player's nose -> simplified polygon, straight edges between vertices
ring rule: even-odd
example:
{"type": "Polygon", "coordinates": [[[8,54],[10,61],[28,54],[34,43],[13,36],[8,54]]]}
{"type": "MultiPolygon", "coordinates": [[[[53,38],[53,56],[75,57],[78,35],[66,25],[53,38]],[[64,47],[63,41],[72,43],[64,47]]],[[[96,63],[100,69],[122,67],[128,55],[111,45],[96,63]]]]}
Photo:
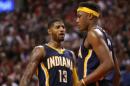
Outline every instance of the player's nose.
{"type": "Polygon", "coordinates": [[[60,31],[65,31],[65,27],[64,26],[60,26],[60,31]]]}
{"type": "Polygon", "coordinates": [[[76,23],[79,23],[79,18],[76,18],[76,23]]]}

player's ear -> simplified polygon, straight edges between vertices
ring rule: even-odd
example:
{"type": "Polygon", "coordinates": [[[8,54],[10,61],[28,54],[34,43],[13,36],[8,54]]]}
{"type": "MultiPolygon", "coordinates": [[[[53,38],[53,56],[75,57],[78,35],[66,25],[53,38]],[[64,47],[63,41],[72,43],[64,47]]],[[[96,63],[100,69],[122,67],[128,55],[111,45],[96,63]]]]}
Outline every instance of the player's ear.
{"type": "Polygon", "coordinates": [[[91,21],[93,19],[93,15],[92,14],[88,14],[88,17],[91,21]]]}

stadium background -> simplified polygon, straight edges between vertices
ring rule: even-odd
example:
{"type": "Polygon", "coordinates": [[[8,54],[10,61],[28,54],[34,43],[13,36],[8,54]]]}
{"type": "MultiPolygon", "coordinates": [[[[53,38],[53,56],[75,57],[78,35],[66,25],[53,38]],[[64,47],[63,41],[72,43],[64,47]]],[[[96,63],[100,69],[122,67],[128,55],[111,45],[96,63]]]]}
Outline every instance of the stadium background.
{"type": "MultiPolygon", "coordinates": [[[[83,36],[78,32],[78,29],[75,22],[76,12],[76,6],[77,8],[79,2],[84,1],[88,1],[86,0],[0,0],[0,54],[0,86],[18,86],[20,78],[23,72],[24,71],[29,58],[29,55],[31,51],[36,45],[43,44],[47,42],[49,38],[47,32],[47,23],[48,19],[53,18],[51,17],[59,16],[63,18],[65,22],[67,30],[67,34],[66,34],[64,46],[67,48],[74,50],[76,54],[79,47],[80,42],[80,38],[83,36]],[[12,3],[11,7],[6,6],[8,7],[6,9],[2,10],[4,5],[5,6],[8,4],[2,3],[7,1],[11,1],[12,3]]],[[[130,86],[130,4],[129,6],[130,2],[129,0],[92,0],[98,3],[101,8],[102,12],[102,16],[100,21],[99,22],[100,25],[112,36],[114,47],[119,62],[121,73],[121,85],[119,86],[130,86]]],[[[33,78],[30,84],[30,86],[37,86],[37,80],[36,76],[33,76],[33,78]]]]}

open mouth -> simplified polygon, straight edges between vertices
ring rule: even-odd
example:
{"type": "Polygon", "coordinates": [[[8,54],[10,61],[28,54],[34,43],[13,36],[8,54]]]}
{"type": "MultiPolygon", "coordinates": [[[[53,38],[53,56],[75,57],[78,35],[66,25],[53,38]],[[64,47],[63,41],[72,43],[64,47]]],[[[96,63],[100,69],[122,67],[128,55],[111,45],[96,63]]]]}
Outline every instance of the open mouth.
{"type": "Polygon", "coordinates": [[[64,33],[60,33],[59,35],[64,36],[65,34],[64,33]]]}
{"type": "Polygon", "coordinates": [[[64,33],[60,33],[59,36],[61,37],[65,37],[65,34],[64,33]]]}

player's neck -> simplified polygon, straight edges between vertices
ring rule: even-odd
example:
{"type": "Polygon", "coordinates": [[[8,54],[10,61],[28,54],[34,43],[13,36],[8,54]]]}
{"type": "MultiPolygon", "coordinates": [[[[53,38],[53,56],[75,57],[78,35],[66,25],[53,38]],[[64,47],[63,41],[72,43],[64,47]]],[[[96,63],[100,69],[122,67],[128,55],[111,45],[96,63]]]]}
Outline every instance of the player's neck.
{"type": "Polygon", "coordinates": [[[49,45],[56,48],[61,49],[62,47],[61,42],[57,42],[52,40],[53,41],[51,41],[47,44],[49,45]]]}
{"type": "Polygon", "coordinates": [[[97,23],[92,23],[94,24],[90,24],[88,28],[88,32],[89,31],[96,28],[98,26],[97,23]]]}

